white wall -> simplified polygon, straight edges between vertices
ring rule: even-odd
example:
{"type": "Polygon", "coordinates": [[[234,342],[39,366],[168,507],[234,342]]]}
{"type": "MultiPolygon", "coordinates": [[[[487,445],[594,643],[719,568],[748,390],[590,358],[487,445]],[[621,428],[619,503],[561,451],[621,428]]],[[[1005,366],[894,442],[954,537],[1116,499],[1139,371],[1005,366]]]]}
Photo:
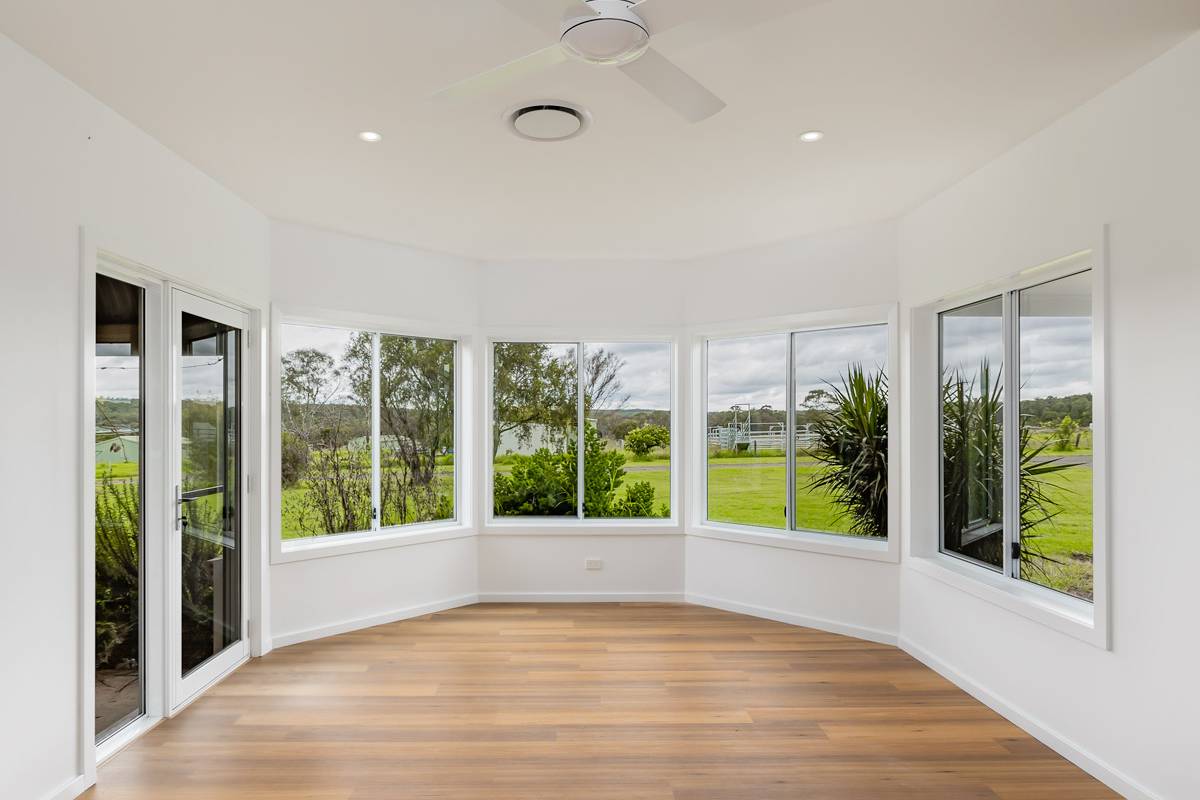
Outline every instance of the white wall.
{"type": "MultiPolygon", "coordinates": [[[[1200,154],[1200,37],[1194,37],[974,175],[902,218],[899,227],[900,295],[906,306],[917,305],[1090,246],[1102,224],[1110,223],[1109,381],[1113,616],[1111,652],[1071,639],[908,568],[902,576],[902,634],[907,643],[928,653],[1055,735],[1078,757],[1095,761],[1104,777],[1130,796],[1200,797],[1197,667],[1200,651],[1196,610],[1196,453],[1195,398],[1200,395],[1200,330],[1194,322],[1200,302],[1200,154]]],[[[920,513],[907,521],[906,536],[930,533],[938,523],[933,516],[920,513]]],[[[910,409],[924,430],[933,408],[910,409]]]]}
{"type": "Polygon", "coordinates": [[[79,226],[116,253],[246,303],[265,307],[269,299],[267,227],[266,218],[0,35],[0,242],[4,242],[0,279],[0,330],[6,378],[0,436],[6,451],[20,457],[0,459],[5,514],[0,530],[4,552],[20,556],[6,566],[0,586],[0,624],[5,655],[0,661],[0,797],[43,799],[69,783],[79,773],[80,597],[79,502],[80,440],[79,226]]]}

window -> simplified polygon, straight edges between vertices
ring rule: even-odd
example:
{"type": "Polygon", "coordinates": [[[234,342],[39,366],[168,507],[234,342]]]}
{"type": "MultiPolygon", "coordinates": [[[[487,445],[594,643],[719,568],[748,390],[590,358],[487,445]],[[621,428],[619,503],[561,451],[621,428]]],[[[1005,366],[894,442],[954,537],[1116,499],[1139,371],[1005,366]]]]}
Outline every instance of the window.
{"type": "Polygon", "coordinates": [[[143,713],[142,599],[144,507],[143,441],[144,399],[144,289],[101,274],[96,276],[95,394],[95,683],[96,739],[100,742],[143,713]]]}
{"type": "Polygon", "coordinates": [[[890,334],[885,323],[726,339],[710,339],[706,345],[707,520],[778,529],[886,539],[888,535],[888,397],[886,369],[890,334]]]}
{"type": "Polygon", "coordinates": [[[545,342],[495,342],[492,355],[492,496],[494,517],[622,518],[633,519],[670,517],[671,477],[670,434],[671,428],[672,352],[670,342],[557,343],[545,342]]]}
{"type": "Polygon", "coordinates": [[[942,476],[942,551],[1012,577],[1090,601],[1093,587],[1092,462],[1092,272],[1084,271],[941,313],[940,318],[942,476]]]}
{"type": "Polygon", "coordinates": [[[451,519],[456,517],[455,416],[455,341],[402,336],[311,325],[286,324],[282,325],[281,402],[281,531],[283,540],[356,532],[451,519]]]}

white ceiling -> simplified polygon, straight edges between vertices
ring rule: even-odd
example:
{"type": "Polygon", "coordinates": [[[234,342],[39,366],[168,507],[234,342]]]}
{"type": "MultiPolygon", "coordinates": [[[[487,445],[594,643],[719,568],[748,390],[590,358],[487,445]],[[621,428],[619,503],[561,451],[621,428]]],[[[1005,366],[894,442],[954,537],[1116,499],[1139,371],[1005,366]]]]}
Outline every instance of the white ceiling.
{"type": "Polygon", "coordinates": [[[679,258],[727,250],[892,217],[964,176],[1200,28],[1200,0],[729,0],[736,3],[795,8],[782,19],[709,40],[680,28],[655,39],[655,46],[729,103],[709,121],[690,126],[617,72],[571,62],[470,100],[431,100],[434,90],[548,44],[544,34],[494,0],[355,0],[335,3],[288,0],[210,0],[192,3],[157,0],[0,0],[0,30],[272,217],[479,258],[679,258]],[[594,113],[593,127],[580,139],[550,145],[522,141],[504,130],[500,116],[515,103],[540,99],[572,100],[594,113]],[[795,135],[816,127],[828,133],[820,144],[800,144],[795,135]],[[369,146],[355,137],[363,128],[381,131],[385,141],[369,146]]]}

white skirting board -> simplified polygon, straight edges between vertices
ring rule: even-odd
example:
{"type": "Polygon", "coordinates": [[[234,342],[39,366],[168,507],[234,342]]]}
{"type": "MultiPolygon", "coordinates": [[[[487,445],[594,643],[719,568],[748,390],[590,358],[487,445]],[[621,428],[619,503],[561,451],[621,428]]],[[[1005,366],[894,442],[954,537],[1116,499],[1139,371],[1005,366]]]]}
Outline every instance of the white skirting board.
{"type": "Polygon", "coordinates": [[[688,593],[684,598],[689,603],[772,620],[799,626],[812,628],[832,633],[845,635],[883,644],[896,645],[898,641],[897,633],[814,617],[762,606],[752,605],[710,596],[688,593]]]}
{"type": "Polygon", "coordinates": [[[483,603],[652,603],[680,603],[686,601],[683,593],[630,593],[614,592],[592,593],[516,592],[485,592],[478,595],[478,602],[483,603]]]}
{"type": "Polygon", "coordinates": [[[479,596],[475,594],[467,594],[371,616],[353,619],[314,628],[283,634],[273,637],[273,647],[277,648],[411,618],[472,604],[479,602],[479,596]]]}
{"type": "Polygon", "coordinates": [[[1132,800],[1163,800],[1160,796],[1058,733],[1044,725],[1034,716],[1006,701],[911,641],[902,637],[899,643],[901,649],[993,710],[1057,753],[1123,796],[1132,800]]]}
{"type": "Polygon", "coordinates": [[[84,775],[79,775],[69,781],[57,789],[54,790],[45,796],[45,800],[72,800],[88,790],[95,782],[94,778],[90,779],[84,775]]]}

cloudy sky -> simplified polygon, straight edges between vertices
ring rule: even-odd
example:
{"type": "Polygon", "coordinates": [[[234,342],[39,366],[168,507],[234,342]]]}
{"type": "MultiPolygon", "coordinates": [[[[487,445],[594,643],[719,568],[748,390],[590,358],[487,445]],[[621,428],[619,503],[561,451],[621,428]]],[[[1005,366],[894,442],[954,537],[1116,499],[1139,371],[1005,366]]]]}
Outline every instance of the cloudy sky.
{"type": "Polygon", "coordinates": [[[629,398],[623,407],[645,409],[669,409],[671,398],[671,345],[665,342],[632,343],[624,342],[609,343],[591,343],[585,346],[585,357],[595,350],[600,349],[616,353],[625,363],[619,374],[622,385],[622,396],[628,394],[629,398]]]}
{"type": "MultiPolygon", "coordinates": [[[[786,408],[786,388],[787,334],[711,340],[708,346],[708,407],[711,412],[725,410],[736,404],[750,404],[754,409],[767,405],[779,410],[786,408]]],[[[882,325],[856,327],[796,333],[794,355],[797,404],[801,402],[810,390],[826,387],[827,382],[839,384],[849,364],[860,364],[868,370],[884,369],[887,356],[887,329],[882,325]]]]}
{"type": "MultiPolygon", "coordinates": [[[[1077,302],[1042,298],[1031,294],[1023,300],[1020,324],[1020,378],[1022,399],[1069,396],[1092,392],[1092,321],[1089,313],[1071,314],[1067,309],[1077,302]]],[[[1003,344],[1000,314],[1000,300],[996,299],[944,314],[942,320],[943,363],[944,369],[961,369],[974,376],[983,358],[998,367],[1003,361],[1003,344]]]]}

